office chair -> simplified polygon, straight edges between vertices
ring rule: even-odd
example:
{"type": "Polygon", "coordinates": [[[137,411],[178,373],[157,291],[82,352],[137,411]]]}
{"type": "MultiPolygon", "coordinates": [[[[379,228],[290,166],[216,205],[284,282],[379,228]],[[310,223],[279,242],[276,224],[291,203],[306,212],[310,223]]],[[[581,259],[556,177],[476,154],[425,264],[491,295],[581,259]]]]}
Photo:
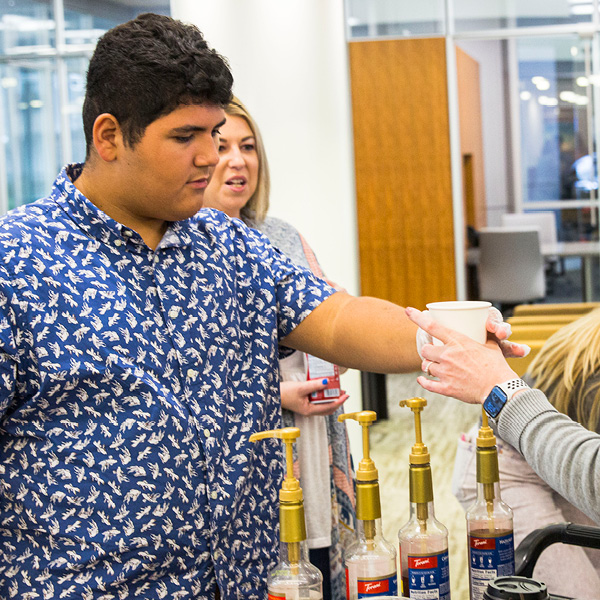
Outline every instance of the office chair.
{"type": "Polygon", "coordinates": [[[502,308],[511,307],[518,304],[544,299],[546,291],[544,263],[539,240],[539,228],[515,227],[513,228],[485,228],[479,231],[480,250],[478,272],[480,298],[498,305],[502,308]]]}

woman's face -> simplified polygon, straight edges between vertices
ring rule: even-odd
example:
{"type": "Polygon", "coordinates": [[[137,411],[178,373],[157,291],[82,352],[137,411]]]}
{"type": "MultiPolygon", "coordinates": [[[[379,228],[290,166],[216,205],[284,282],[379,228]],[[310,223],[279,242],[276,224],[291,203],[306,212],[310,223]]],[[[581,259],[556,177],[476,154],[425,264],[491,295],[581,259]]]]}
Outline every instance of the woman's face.
{"type": "Polygon", "coordinates": [[[220,127],[219,144],[219,162],[215,168],[204,196],[204,206],[221,210],[230,216],[239,218],[241,210],[253,195],[256,189],[258,180],[259,162],[254,135],[246,120],[242,117],[227,115],[226,123],[220,127]]]}

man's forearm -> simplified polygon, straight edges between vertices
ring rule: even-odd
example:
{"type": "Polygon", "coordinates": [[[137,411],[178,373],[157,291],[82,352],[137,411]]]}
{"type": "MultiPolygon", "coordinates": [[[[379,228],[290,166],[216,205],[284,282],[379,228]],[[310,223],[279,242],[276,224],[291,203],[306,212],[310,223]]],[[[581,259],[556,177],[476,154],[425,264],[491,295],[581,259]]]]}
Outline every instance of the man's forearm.
{"type": "Polygon", "coordinates": [[[339,291],[326,300],[283,340],[284,345],[307,352],[342,366],[368,371],[384,373],[410,372],[420,369],[421,361],[416,350],[416,327],[406,316],[403,308],[387,301],[369,297],[354,297],[339,291]]]}

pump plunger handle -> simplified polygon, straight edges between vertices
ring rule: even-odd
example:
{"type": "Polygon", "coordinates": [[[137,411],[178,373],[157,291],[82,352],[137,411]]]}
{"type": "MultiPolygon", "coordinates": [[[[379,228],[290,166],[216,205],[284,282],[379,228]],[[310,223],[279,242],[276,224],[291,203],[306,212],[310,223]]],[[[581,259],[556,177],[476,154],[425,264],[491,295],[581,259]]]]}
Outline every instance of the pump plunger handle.
{"type": "Polygon", "coordinates": [[[357,421],[362,427],[363,434],[362,438],[363,444],[363,456],[366,461],[370,461],[370,455],[369,432],[368,430],[369,426],[377,420],[377,415],[375,411],[366,410],[364,411],[349,413],[345,413],[338,416],[338,421],[342,422],[347,419],[352,419],[357,421]]]}
{"type": "Polygon", "coordinates": [[[376,533],[375,520],[381,518],[381,507],[378,477],[378,472],[374,462],[370,457],[369,428],[377,419],[377,413],[367,410],[353,413],[346,413],[338,416],[339,422],[349,419],[357,421],[362,426],[363,456],[356,471],[356,510],[357,518],[362,521],[367,543],[372,545],[376,533]]]}
{"type": "MultiPolygon", "coordinates": [[[[282,492],[291,491],[299,491],[300,489],[299,483],[293,474],[293,444],[300,435],[300,429],[296,427],[288,427],[275,430],[270,430],[254,433],[250,436],[249,440],[253,442],[264,439],[271,438],[275,438],[283,440],[286,450],[286,476],[283,483],[282,492]]],[[[300,492],[300,499],[302,497],[300,492]]]]}

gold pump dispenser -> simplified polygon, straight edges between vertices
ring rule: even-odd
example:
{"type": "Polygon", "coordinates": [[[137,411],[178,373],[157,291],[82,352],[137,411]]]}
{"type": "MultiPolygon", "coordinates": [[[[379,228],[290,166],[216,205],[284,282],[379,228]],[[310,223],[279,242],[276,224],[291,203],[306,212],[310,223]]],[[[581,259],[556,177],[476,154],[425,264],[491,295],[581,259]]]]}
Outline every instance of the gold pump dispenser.
{"type": "Polygon", "coordinates": [[[366,538],[372,542],[374,536],[375,520],[381,518],[380,490],[378,480],[378,472],[374,462],[370,457],[369,428],[376,420],[378,415],[373,411],[362,411],[339,415],[338,421],[343,421],[349,419],[356,420],[362,427],[362,437],[363,457],[359,463],[356,473],[356,506],[357,516],[364,524],[366,538]]]}
{"type": "Polygon", "coordinates": [[[301,434],[299,428],[293,427],[285,428],[265,431],[252,434],[249,439],[253,442],[269,438],[281,439],[285,445],[286,473],[279,493],[280,507],[280,559],[276,567],[269,572],[267,580],[269,595],[286,600],[322,600],[322,573],[309,562],[302,490],[298,481],[293,474],[293,444],[301,434]]]}
{"type": "Polygon", "coordinates": [[[400,406],[410,408],[413,413],[415,429],[415,442],[409,455],[409,476],[410,516],[408,522],[399,530],[401,576],[402,582],[402,595],[409,598],[413,589],[421,594],[427,593],[442,600],[450,600],[449,566],[448,553],[448,530],[434,516],[434,499],[430,455],[427,447],[422,440],[421,413],[428,402],[423,398],[411,398],[400,402],[400,406]]]}
{"type": "Polygon", "coordinates": [[[339,421],[356,420],[362,428],[363,457],[359,463],[356,473],[356,514],[357,518],[356,537],[345,553],[346,578],[348,600],[357,600],[367,589],[370,594],[384,593],[394,596],[397,592],[396,550],[393,545],[386,541],[382,533],[380,491],[377,468],[370,456],[369,428],[377,420],[377,413],[367,410],[358,412],[342,414],[337,417],[339,421]]]}
{"type": "Polygon", "coordinates": [[[401,407],[409,407],[414,414],[415,430],[415,436],[416,440],[409,455],[410,465],[409,479],[410,501],[416,504],[417,508],[417,518],[422,521],[425,528],[428,515],[428,503],[433,501],[433,493],[432,474],[430,464],[430,455],[427,446],[422,442],[421,413],[427,402],[424,398],[413,398],[399,402],[401,407]]]}
{"type": "Polygon", "coordinates": [[[489,582],[497,577],[514,574],[513,514],[511,508],[503,502],[500,496],[498,454],[495,435],[489,424],[487,414],[482,409],[482,425],[479,430],[476,442],[477,488],[477,499],[466,512],[469,564],[470,600],[481,600],[489,582]]]}
{"type": "Polygon", "coordinates": [[[483,493],[486,503],[488,514],[492,519],[493,507],[493,502],[495,495],[494,484],[499,481],[499,471],[496,438],[493,431],[489,425],[487,413],[482,408],[482,425],[479,430],[476,444],[477,446],[477,481],[483,485],[483,493]]]}

